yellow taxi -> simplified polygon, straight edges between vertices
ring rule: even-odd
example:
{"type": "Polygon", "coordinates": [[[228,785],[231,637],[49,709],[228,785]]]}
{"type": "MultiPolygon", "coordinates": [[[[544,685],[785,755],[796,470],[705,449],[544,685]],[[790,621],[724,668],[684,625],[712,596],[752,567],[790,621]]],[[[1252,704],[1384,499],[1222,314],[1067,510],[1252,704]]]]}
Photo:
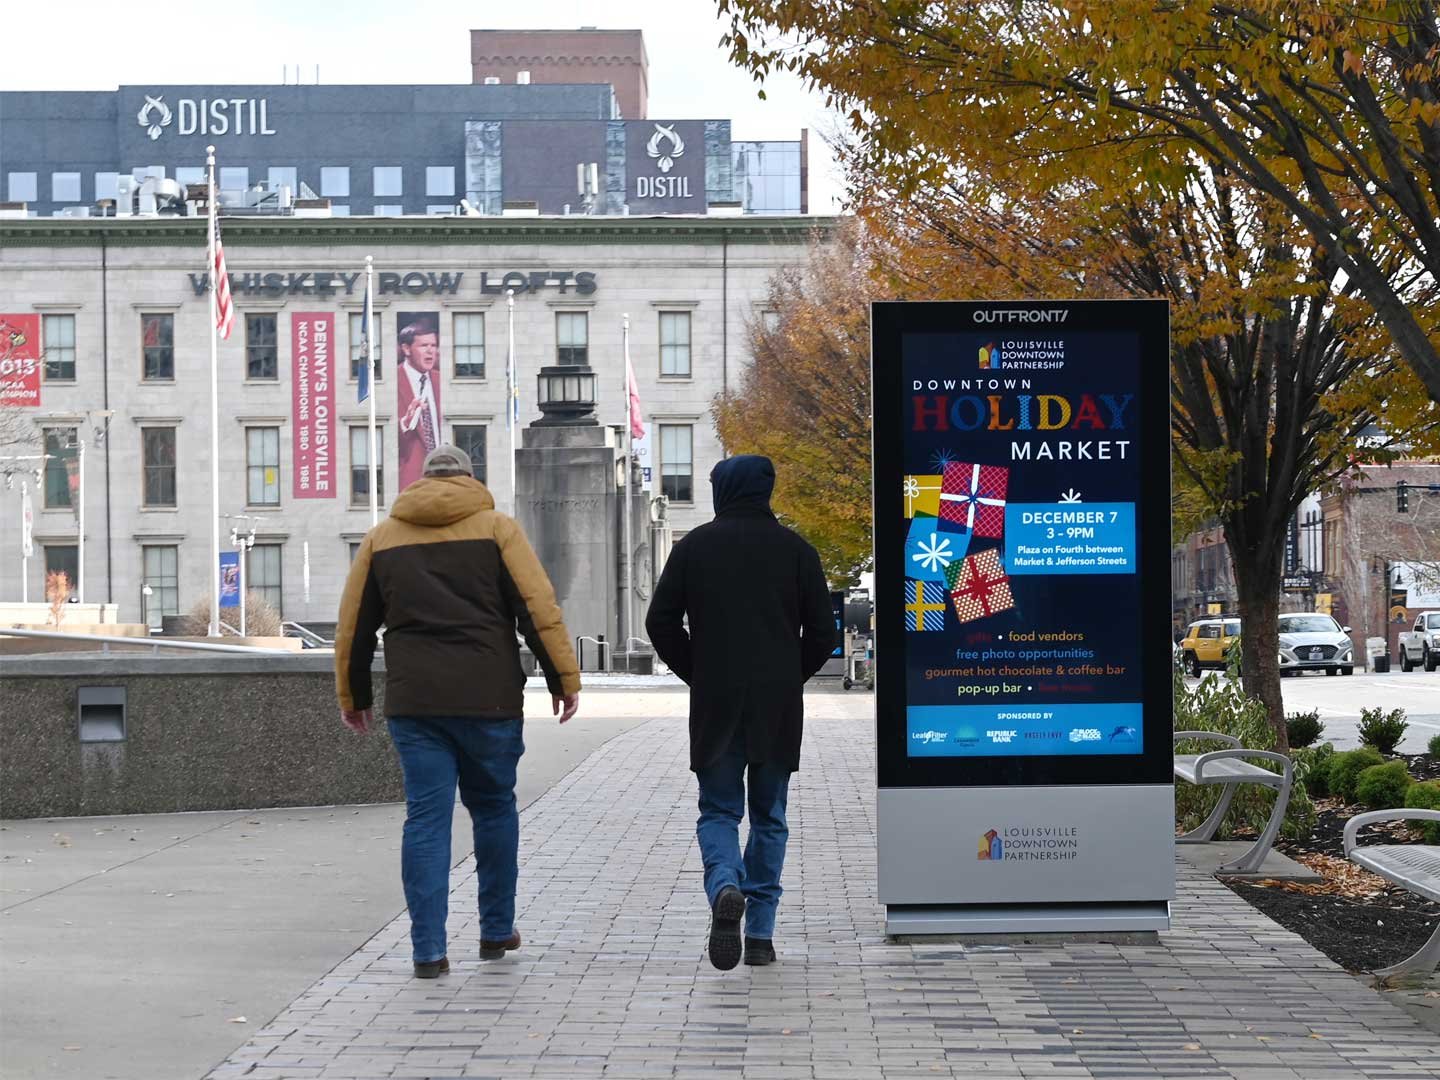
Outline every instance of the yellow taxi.
{"type": "Polygon", "coordinates": [[[1224,669],[1227,665],[1231,651],[1238,641],[1241,631],[1241,620],[1234,617],[1216,617],[1198,620],[1190,624],[1179,648],[1186,673],[1197,678],[1204,668],[1224,669]]]}

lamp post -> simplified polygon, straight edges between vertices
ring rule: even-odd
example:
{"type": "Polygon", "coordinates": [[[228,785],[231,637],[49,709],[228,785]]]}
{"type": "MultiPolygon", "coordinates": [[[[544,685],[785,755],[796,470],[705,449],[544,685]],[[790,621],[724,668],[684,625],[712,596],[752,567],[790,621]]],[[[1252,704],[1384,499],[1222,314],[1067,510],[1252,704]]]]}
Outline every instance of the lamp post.
{"type": "Polygon", "coordinates": [[[249,551],[255,546],[256,534],[253,520],[245,515],[231,515],[233,520],[250,521],[248,535],[242,535],[243,526],[232,525],[230,541],[239,554],[238,564],[239,616],[240,622],[239,629],[240,637],[245,638],[247,631],[246,608],[246,565],[249,551]]]}
{"type": "Polygon", "coordinates": [[[147,634],[153,631],[150,621],[150,604],[153,593],[153,589],[148,582],[142,585],[142,617],[147,629],[147,634]]]}

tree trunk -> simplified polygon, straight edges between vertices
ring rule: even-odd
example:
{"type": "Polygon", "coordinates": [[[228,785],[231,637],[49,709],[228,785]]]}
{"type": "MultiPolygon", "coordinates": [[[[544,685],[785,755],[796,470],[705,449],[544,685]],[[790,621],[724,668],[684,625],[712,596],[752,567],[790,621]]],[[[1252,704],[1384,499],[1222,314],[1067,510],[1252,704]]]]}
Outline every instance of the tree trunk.
{"type": "Polygon", "coordinates": [[[1270,551],[1242,552],[1231,549],[1242,628],[1241,637],[1241,674],[1244,691],[1264,702],[1276,737],[1276,750],[1288,754],[1288,746],[1278,653],[1278,628],[1279,598],[1282,576],[1277,544],[1270,551]]]}

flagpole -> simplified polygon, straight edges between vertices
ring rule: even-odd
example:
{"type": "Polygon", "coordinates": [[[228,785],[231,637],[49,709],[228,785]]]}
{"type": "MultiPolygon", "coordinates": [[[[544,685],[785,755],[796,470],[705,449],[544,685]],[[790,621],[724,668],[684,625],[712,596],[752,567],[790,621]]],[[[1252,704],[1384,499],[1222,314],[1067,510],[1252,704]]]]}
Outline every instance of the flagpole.
{"type": "Polygon", "coordinates": [[[634,586],[633,582],[632,501],[633,468],[632,463],[632,400],[631,367],[629,347],[629,314],[622,314],[622,331],[624,362],[624,419],[625,439],[624,450],[623,535],[625,548],[623,561],[624,571],[624,650],[626,657],[626,673],[630,671],[631,640],[634,635],[633,610],[634,586]]]}
{"type": "Polygon", "coordinates": [[[368,386],[368,449],[367,453],[370,520],[372,529],[378,524],[378,502],[377,479],[378,470],[375,401],[377,391],[374,360],[377,325],[373,299],[373,256],[366,255],[366,303],[370,323],[366,337],[367,354],[366,358],[368,386]]]}
{"type": "Polygon", "coordinates": [[[509,474],[512,516],[518,517],[518,493],[516,489],[516,432],[518,401],[518,382],[515,367],[514,332],[514,289],[507,289],[507,386],[506,421],[509,443],[509,474]]]}
{"type": "Polygon", "coordinates": [[[210,584],[210,622],[208,635],[219,638],[220,564],[220,491],[218,462],[219,452],[218,366],[217,271],[215,260],[217,219],[214,145],[207,147],[207,163],[209,226],[209,285],[211,426],[211,553],[209,570],[210,584]]]}

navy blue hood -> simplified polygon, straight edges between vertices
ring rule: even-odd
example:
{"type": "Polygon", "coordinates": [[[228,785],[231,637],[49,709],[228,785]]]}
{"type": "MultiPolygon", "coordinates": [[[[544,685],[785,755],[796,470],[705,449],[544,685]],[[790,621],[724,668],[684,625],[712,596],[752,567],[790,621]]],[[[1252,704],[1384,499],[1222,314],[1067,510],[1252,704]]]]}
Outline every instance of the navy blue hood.
{"type": "Polygon", "coordinates": [[[769,505],[775,482],[775,470],[770,458],[758,455],[740,455],[720,461],[713,467],[710,478],[712,486],[714,510],[718,514],[739,509],[756,509],[770,511],[769,505]]]}

